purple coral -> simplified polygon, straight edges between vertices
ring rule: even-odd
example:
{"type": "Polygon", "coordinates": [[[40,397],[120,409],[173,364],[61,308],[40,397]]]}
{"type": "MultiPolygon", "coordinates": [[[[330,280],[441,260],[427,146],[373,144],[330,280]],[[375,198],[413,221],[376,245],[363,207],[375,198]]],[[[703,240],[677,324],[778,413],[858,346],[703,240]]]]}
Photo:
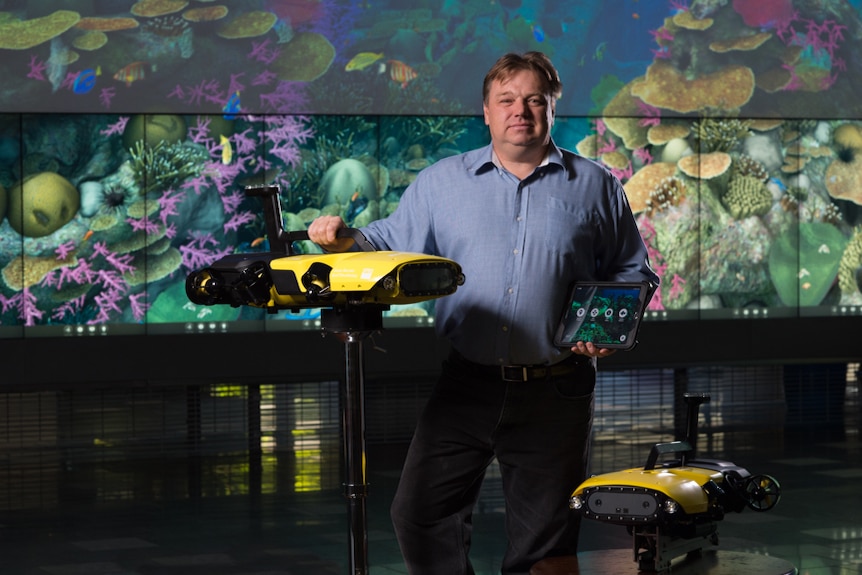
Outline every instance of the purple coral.
{"type": "Polygon", "coordinates": [[[232,252],[232,249],[219,250],[213,248],[218,245],[218,241],[209,233],[194,232],[190,234],[190,241],[184,245],[179,246],[179,250],[182,256],[182,265],[190,271],[206,267],[222,257],[232,252]]]}

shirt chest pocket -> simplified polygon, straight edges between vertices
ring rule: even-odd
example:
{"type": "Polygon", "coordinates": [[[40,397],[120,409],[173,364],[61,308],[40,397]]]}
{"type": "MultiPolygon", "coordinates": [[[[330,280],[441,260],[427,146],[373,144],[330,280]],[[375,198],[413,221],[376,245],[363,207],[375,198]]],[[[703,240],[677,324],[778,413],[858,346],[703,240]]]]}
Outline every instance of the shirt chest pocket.
{"type": "Polygon", "coordinates": [[[593,253],[593,243],[598,231],[598,222],[594,215],[582,207],[552,196],[548,198],[545,235],[544,235],[546,247],[556,254],[577,254],[593,253]]]}

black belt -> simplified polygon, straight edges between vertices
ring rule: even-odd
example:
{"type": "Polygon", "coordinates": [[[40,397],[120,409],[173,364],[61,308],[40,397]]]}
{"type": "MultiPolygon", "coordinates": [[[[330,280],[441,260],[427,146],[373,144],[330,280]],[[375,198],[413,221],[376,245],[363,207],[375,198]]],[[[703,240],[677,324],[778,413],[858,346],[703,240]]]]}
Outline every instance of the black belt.
{"type": "Polygon", "coordinates": [[[569,375],[591,362],[590,358],[575,354],[556,364],[550,365],[504,365],[498,366],[479,364],[466,359],[458,351],[452,350],[449,357],[450,362],[471,374],[478,377],[513,382],[523,382],[545,380],[558,376],[569,375]]]}

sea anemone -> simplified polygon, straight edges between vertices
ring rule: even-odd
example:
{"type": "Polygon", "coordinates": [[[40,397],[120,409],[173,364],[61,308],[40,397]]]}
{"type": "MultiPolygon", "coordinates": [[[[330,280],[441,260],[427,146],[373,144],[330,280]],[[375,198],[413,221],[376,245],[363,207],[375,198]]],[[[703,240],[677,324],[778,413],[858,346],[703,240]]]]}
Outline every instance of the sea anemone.
{"type": "Polygon", "coordinates": [[[856,157],[857,151],[854,147],[846,146],[838,146],[835,151],[837,159],[844,163],[849,164],[853,163],[853,162],[856,157]]]}
{"type": "Polygon", "coordinates": [[[112,214],[119,214],[134,199],[132,192],[121,186],[108,184],[101,189],[99,201],[99,213],[111,215],[112,214]]]}

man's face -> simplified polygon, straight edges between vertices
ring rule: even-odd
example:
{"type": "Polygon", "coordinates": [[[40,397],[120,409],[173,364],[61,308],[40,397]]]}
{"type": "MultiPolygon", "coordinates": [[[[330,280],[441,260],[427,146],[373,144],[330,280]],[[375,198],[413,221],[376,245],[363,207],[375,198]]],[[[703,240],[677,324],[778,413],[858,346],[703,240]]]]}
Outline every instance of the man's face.
{"type": "Polygon", "coordinates": [[[491,84],[487,100],[483,105],[485,123],[488,125],[492,141],[498,149],[508,146],[523,147],[543,146],[548,143],[550,131],[553,121],[553,113],[549,95],[543,92],[543,87],[537,75],[532,71],[520,70],[503,81],[496,81],[491,84]]]}

